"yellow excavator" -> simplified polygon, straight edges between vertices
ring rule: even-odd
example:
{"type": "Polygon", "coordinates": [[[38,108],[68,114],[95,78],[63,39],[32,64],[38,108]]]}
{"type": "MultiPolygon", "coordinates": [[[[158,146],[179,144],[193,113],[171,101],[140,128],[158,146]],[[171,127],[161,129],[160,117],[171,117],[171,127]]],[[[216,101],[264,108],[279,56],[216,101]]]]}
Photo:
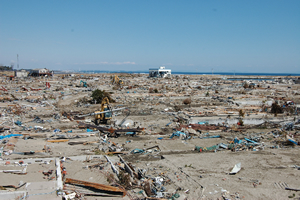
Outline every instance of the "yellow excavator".
{"type": "Polygon", "coordinates": [[[121,85],[123,84],[123,82],[116,74],[112,79],[112,84],[121,85]]]}
{"type": "Polygon", "coordinates": [[[110,122],[112,118],[112,112],[104,112],[107,111],[112,111],[112,109],[109,103],[109,101],[108,97],[107,97],[103,98],[103,99],[101,103],[101,107],[100,111],[96,111],[95,114],[95,123],[96,125],[101,124],[110,124],[110,122]]]}
{"type": "Polygon", "coordinates": [[[113,111],[119,111],[127,108],[125,107],[121,108],[113,109],[112,108],[110,105],[108,97],[104,97],[102,101],[101,102],[101,106],[99,111],[95,111],[95,112],[84,115],[78,116],[80,117],[93,116],[95,117],[94,121],[95,125],[104,124],[111,124],[112,114],[113,111]]]}

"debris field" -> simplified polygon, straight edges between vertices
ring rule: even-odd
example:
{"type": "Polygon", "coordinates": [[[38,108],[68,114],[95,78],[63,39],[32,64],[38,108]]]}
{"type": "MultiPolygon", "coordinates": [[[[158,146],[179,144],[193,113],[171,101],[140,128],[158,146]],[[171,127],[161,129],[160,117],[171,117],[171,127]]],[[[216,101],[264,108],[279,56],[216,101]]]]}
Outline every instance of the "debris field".
{"type": "Polygon", "coordinates": [[[169,78],[149,78],[147,74],[56,74],[52,77],[34,77],[18,78],[0,77],[0,199],[167,199],[177,200],[220,199],[300,199],[299,173],[300,163],[299,145],[300,141],[300,121],[299,117],[300,105],[300,86],[297,82],[298,77],[231,76],[211,75],[173,75],[169,78]]]}

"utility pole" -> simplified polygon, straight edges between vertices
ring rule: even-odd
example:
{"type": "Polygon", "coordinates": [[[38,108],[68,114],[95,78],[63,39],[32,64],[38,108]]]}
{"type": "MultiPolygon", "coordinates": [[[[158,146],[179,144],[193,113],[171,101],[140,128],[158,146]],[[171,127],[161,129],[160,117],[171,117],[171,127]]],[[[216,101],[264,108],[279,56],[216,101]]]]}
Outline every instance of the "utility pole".
{"type": "Polygon", "coordinates": [[[17,67],[19,70],[19,57],[17,53],[17,67]]]}

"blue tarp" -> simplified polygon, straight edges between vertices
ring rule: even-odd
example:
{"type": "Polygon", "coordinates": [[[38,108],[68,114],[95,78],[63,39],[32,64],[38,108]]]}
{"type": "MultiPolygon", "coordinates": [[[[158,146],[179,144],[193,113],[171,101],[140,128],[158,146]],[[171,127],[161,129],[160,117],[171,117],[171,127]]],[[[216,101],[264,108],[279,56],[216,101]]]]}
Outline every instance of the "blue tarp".
{"type": "Polygon", "coordinates": [[[1,136],[0,135],[0,139],[8,138],[12,137],[23,136],[22,134],[9,134],[11,135],[1,136]]]}
{"type": "Polygon", "coordinates": [[[184,135],[185,138],[186,136],[186,134],[182,132],[178,131],[174,132],[170,138],[172,139],[174,136],[178,136],[179,138],[180,135],[184,135]]]}
{"type": "Polygon", "coordinates": [[[135,154],[138,153],[144,153],[145,151],[141,149],[135,148],[137,149],[134,149],[130,152],[135,154]]]}
{"type": "Polygon", "coordinates": [[[129,135],[133,137],[134,136],[136,135],[136,132],[126,132],[125,135],[129,135]]]}
{"type": "Polygon", "coordinates": [[[22,124],[22,122],[18,120],[15,122],[16,125],[21,126],[22,124]]]}
{"type": "Polygon", "coordinates": [[[245,138],[244,139],[248,142],[250,142],[254,144],[258,144],[258,143],[252,140],[245,138]]]}
{"type": "Polygon", "coordinates": [[[198,122],[199,126],[200,125],[210,124],[206,121],[201,121],[203,122],[198,122]]]}
{"type": "Polygon", "coordinates": [[[168,126],[173,122],[168,122],[170,123],[166,124],[166,126],[168,126]]]}
{"type": "Polygon", "coordinates": [[[87,129],[87,132],[93,132],[93,130],[89,129],[87,129]]]}
{"type": "Polygon", "coordinates": [[[220,138],[222,136],[218,135],[213,135],[215,136],[207,136],[202,138],[202,139],[213,138],[220,138]]]}
{"type": "Polygon", "coordinates": [[[239,144],[240,144],[244,141],[237,139],[239,138],[235,138],[234,141],[235,145],[236,143],[239,144]]]}
{"type": "Polygon", "coordinates": [[[225,143],[221,143],[220,142],[219,147],[225,148],[223,149],[228,149],[228,145],[224,144],[225,143]]]}
{"type": "Polygon", "coordinates": [[[298,142],[297,142],[291,138],[288,138],[288,141],[292,142],[293,144],[298,145],[298,142]]]}

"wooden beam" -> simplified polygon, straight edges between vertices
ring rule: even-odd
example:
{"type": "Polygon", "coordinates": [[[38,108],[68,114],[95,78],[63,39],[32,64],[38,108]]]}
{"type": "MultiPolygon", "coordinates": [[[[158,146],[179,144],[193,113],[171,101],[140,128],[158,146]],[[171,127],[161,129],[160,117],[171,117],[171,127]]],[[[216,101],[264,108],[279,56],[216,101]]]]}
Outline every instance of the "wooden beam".
{"type": "Polygon", "coordinates": [[[95,183],[84,181],[68,178],[67,177],[65,183],[69,184],[78,185],[89,187],[97,189],[108,192],[109,193],[118,193],[122,195],[124,197],[126,195],[126,191],[114,186],[106,185],[95,183]]]}

